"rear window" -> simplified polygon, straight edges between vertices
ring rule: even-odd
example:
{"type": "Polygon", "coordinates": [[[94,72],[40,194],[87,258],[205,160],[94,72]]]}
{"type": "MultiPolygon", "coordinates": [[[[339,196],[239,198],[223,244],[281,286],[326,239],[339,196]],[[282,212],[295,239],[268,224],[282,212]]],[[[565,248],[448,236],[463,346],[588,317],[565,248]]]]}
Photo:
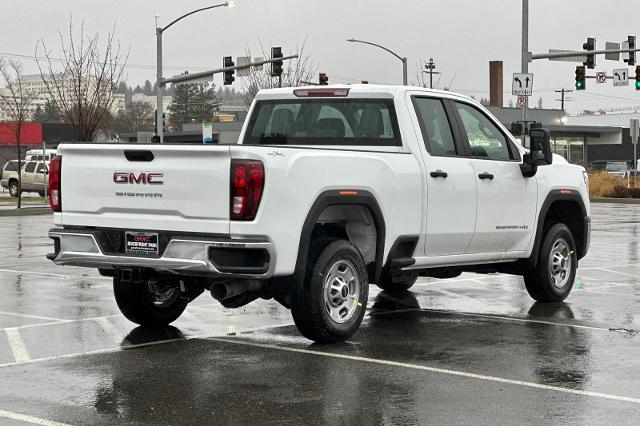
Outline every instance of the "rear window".
{"type": "Polygon", "coordinates": [[[393,101],[385,99],[324,99],[258,101],[251,117],[246,135],[243,143],[255,145],[350,145],[373,146],[402,146],[393,101]]]}
{"type": "Polygon", "coordinates": [[[5,164],[4,170],[10,172],[17,172],[18,170],[18,163],[17,161],[15,162],[12,161],[5,164]]]}

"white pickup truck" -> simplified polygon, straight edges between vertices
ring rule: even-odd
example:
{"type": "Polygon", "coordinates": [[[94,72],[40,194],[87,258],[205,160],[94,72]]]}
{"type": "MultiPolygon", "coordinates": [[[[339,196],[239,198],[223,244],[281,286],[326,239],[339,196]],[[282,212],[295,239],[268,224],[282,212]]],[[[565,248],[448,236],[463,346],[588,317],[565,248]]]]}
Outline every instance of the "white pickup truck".
{"type": "Polygon", "coordinates": [[[47,257],[57,264],[98,268],[102,275],[113,277],[115,298],[125,317],[144,326],[161,326],[177,320],[189,302],[206,289],[226,307],[239,307],[258,298],[273,298],[291,310],[296,325],[304,336],[320,343],[348,339],[359,327],[367,306],[369,282],[389,291],[409,289],[419,277],[449,278],[466,271],[482,273],[501,272],[523,276],[527,291],[538,302],[564,301],[572,288],[579,260],[587,253],[590,231],[590,212],[587,174],[580,168],[551,153],[548,131],[540,129],[530,131],[531,151],[525,150],[489,112],[472,99],[452,93],[412,87],[353,85],[261,90],[252,105],[237,145],[61,144],[51,163],[50,191],[55,227],[49,232],[56,249],[47,257]]]}

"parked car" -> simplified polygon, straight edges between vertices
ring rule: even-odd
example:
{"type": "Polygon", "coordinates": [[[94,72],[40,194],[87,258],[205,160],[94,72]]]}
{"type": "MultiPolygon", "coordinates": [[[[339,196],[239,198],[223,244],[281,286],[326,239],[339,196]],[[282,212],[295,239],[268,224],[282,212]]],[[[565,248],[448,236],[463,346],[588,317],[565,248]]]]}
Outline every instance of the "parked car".
{"type": "Polygon", "coordinates": [[[102,275],[113,277],[114,296],[122,313],[132,322],[146,326],[163,326],[177,319],[190,301],[207,289],[224,307],[240,307],[259,298],[273,298],[289,309],[301,334],[316,342],[335,342],[349,338],[358,329],[367,308],[369,282],[388,290],[406,291],[421,275],[446,279],[464,271],[509,273],[522,276],[529,295],[539,302],[562,302],[572,289],[579,260],[588,252],[590,229],[590,208],[585,170],[552,153],[548,130],[530,130],[531,152],[518,145],[507,129],[478,102],[455,93],[403,86],[341,85],[263,90],[256,95],[237,145],[62,144],[51,163],[50,194],[55,226],[49,233],[55,248],[47,257],[57,264],[97,268],[102,275]]]}
{"type": "Polygon", "coordinates": [[[33,149],[27,151],[25,155],[27,161],[43,161],[49,162],[56,154],[56,149],[45,149],[43,154],[43,149],[33,149]]]}
{"type": "Polygon", "coordinates": [[[5,164],[0,172],[0,184],[3,188],[8,189],[11,196],[16,198],[18,195],[18,160],[11,160],[5,164]]]}
{"type": "Polygon", "coordinates": [[[610,174],[626,178],[632,171],[627,162],[625,161],[611,161],[600,160],[591,162],[590,169],[596,171],[605,171],[610,174]]]}
{"type": "MultiPolygon", "coordinates": [[[[44,197],[48,181],[48,164],[44,162],[32,161],[26,161],[22,167],[21,176],[21,186],[22,192],[35,192],[44,197]]],[[[3,187],[9,189],[10,194],[13,198],[18,196],[18,172],[16,171],[18,166],[18,160],[8,162],[3,169],[0,184],[3,187]]]]}

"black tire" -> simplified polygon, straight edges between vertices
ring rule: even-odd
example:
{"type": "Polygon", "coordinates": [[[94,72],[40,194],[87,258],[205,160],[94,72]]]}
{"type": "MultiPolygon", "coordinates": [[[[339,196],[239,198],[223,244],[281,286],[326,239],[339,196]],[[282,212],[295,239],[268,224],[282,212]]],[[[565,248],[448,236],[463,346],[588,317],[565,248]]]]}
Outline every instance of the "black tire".
{"type": "MultiPolygon", "coordinates": [[[[544,236],[538,255],[537,266],[524,274],[524,280],[527,291],[532,298],[539,302],[548,303],[564,301],[572,290],[578,265],[575,242],[572,233],[564,223],[558,223],[548,228],[544,236]],[[563,243],[566,247],[566,257],[559,252],[558,256],[566,260],[556,264],[565,266],[569,262],[568,271],[555,275],[556,281],[553,273],[554,269],[552,257],[563,243]]],[[[563,268],[558,266],[555,270],[560,272],[563,268]]]]}
{"type": "Polygon", "coordinates": [[[18,189],[18,185],[17,181],[10,181],[9,186],[9,192],[11,197],[17,198],[19,193],[18,189]]]}
{"type": "Polygon", "coordinates": [[[380,280],[376,285],[381,289],[387,291],[405,291],[410,289],[416,282],[418,278],[417,274],[405,273],[401,275],[389,274],[382,274],[380,280]]]}
{"type": "Polygon", "coordinates": [[[364,316],[368,298],[368,277],[366,267],[361,254],[355,246],[346,240],[321,240],[312,244],[309,255],[305,280],[300,289],[294,292],[292,299],[292,315],[297,328],[305,337],[318,343],[332,343],[346,340],[356,332],[360,325],[364,316]],[[329,274],[339,270],[344,267],[342,274],[347,268],[353,276],[352,285],[347,285],[347,296],[341,291],[336,291],[334,301],[343,300],[344,303],[335,308],[334,312],[344,313],[344,322],[335,321],[328,311],[325,295],[334,293],[325,293],[325,284],[330,285],[328,281],[329,274]]]}
{"type": "Polygon", "coordinates": [[[142,326],[153,327],[162,327],[167,325],[178,319],[185,309],[188,303],[187,299],[181,296],[179,289],[176,288],[177,296],[164,305],[157,305],[152,301],[152,297],[146,282],[122,282],[118,277],[114,277],[113,282],[114,293],[116,302],[122,314],[130,321],[142,326]]]}
{"type": "Polygon", "coordinates": [[[38,193],[40,197],[45,197],[45,192],[43,191],[39,191],[38,193]]]}

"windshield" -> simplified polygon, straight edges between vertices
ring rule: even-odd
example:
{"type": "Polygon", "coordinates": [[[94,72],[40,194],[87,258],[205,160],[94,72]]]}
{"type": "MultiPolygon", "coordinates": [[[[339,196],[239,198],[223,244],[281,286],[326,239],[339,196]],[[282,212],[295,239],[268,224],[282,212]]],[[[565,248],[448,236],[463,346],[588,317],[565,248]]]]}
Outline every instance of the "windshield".
{"type": "Polygon", "coordinates": [[[626,171],[628,170],[628,166],[626,162],[608,162],[606,166],[606,170],[609,171],[626,171]]]}
{"type": "Polygon", "coordinates": [[[376,146],[401,146],[401,141],[393,101],[384,99],[322,99],[258,101],[252,114],[243,144],[284,145],[353,145],[376,146]]]}

